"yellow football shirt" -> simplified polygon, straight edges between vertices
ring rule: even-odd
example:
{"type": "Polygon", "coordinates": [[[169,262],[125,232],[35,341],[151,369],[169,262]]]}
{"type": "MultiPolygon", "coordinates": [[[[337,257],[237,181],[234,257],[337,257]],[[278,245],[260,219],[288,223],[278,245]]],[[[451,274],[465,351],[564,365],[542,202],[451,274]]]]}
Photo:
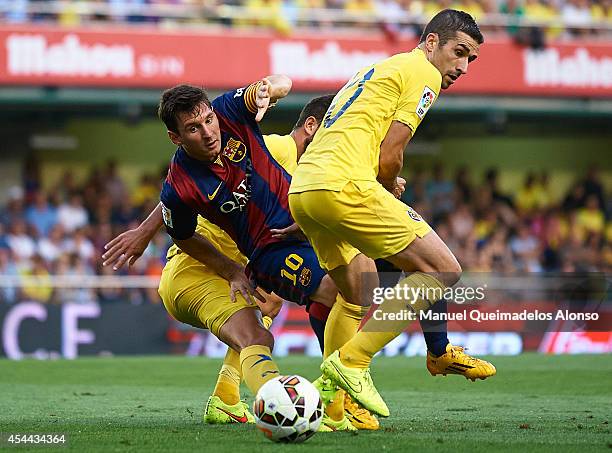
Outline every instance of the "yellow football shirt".
{"type": "Polygon", "coordinates": [[[290,175],[293,174],[297,166],[297,146],[295,140],[289,135],[280,135],[272,134],[264,136],[264,141],[268,149],[273,157],[290,175]]]}
{"type": "Polygon", "coordinates": [[[320,189],[340,191],[348,181],[366,181],[375,183],[378,172],[380,146],[393,120],[399,121],[409,126],[413,134],[438,95],[441,87],[441,74],[426,58],[424,52],[417,48],[408,53],[395,55],[359,71],[336,95],[314,139],[301,159],[294,175],[289,193],[296,193],[320,189]]]}
{"type": "MultiPolygon", "coordinates": [[[[235,243],[228,234],[216,225],[210,222],[203,217],[198,215],[198,223],[195,231],[210,241],[219,251],[232,260],[245,265],[248,260],[238,249],[235,243]]],[[[273,158],[291,175],[297,165],[297,146],[295,140],[289,135],[280,136],[278,135],[265,135],[264,141],[273,158]]],[[[169,259],[181,251],[174,243],[169,249],[166,256],[169,259]]]]}

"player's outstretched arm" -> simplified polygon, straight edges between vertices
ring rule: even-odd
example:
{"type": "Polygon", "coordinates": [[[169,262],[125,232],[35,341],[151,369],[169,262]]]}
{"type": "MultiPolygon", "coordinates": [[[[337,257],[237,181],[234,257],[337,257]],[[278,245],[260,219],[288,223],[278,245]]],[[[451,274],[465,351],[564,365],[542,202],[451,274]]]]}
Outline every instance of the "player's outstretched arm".
{"type": "Polygon", "coordinates": [[[248,302],[252,302],[251,296],[265,303],[265,300],[252,284],[245,274],[243,266],[237,263],[221,253],[217,249],[209,240],[195,232],[192,237],[182,240],[174,238],[172,239],[180,249],[188,254],[195,259],[205,264],[230,283],[230,297],[232,302],[236,302],[235,293],[240,292],[248,302]]]}
{"type": "Polygon", "coordinates": [[[403,166],[403,153],[412,136],[412,130],[406,125],[398,121],[393,121],[381,145],[380,150],[378,180],[388,191],[392,193],[398,198],[403,191],[403,186],[401,182],[406,183],[402,178],[398,178],[403,166]]]}
{"type": "Polygon", "coordinates": [[[269,107],[285,96],[290,92],[292,86],[292,82],[290,78],[284,75],[271,75],[262,79],[261,83],[258,88],[256,95],[256,101],[257,111],[255,119],[257,121],[261,120],[269,107]]]}
{"type": "Polygon", "coordinates": [[[135,229],[129,230],[116,237],[104,246],[106,252],[102,255],[103,261],[103,266],[113,265],[113,270],[119,270],[127,261],[129,266],[133,265],[142,254],[154,236],[159,230],[163,224],[161,204],[158,205],[143,222],[135,229]]]}

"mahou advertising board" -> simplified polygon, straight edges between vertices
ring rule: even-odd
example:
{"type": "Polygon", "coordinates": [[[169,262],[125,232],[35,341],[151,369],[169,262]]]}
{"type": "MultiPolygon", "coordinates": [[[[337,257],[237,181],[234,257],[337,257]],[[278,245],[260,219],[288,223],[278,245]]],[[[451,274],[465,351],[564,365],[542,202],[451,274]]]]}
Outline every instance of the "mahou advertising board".
{"type": "MultiPolygon", "coordinates": [[[[295,91],[335,91],[360,68],[393,54],[412,49],[417,43],[413,40],[391,42],[382,36],[338,36],[322,33],[281,37],[266,33],[252,34],[229,30],[221,32],[168,32],[155,29],[79,29],[2,26],[0,30],[0,86],[45,86],[143,88],[164,88],[183,82],[197,84],[213,89],[228,89],[243,85],[271,73],[285,73],[293,79],[295,91]]],[[[460,94],[612,98],[612,43],[583,41],[551,45],[540,52],[515,45],[509,40],[491,40],[482,45],[480,56],[470,67],[469,75],[460,79],[450,92],[460,94]]]]}

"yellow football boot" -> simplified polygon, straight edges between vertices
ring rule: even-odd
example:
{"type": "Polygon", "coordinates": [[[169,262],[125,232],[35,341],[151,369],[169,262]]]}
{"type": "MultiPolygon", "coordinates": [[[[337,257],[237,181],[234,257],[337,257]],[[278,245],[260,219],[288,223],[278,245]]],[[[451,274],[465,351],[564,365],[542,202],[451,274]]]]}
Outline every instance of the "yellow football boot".
{"type": "Polygon", "coordinates": [[[319,430],[319,432],[349,431],[355,431],[357,430],[345,415],[340,421],[336,421],[324,413],[319,430]]]}
{"type": "Polygon", "coordinates": [[[378,419],[366,409],[362,407],[357,403],[353,401],[351,397],[345,392],[344,399],[344,403],[345,415],[354,427],[361,430],[378,430],[380,426],[378,419]]]}
{"type": "Polygon", "coordinates": [[[322,402],[326,406],[332,401],[338,389],[336,385],[332,383],[330,379],[329,379],[324,376],[321,376],[312,382],[314,386],[318,391],[322,402]]]}
{"type": "Polygon", "coordinates": [[[204,411],[203,419],[204,423],[211,424],[255,423],[253,415],[248,411],[248,406],[245,402],[241,401],[234,405],[229,405],[223,402],[218,396],[212,395],[209,398],[204,411]]]}
{"type": "Polygon", "coordinates": [[[473,381],[479,378],[483,380],[496,374],[496,369],[491,363],[471,356],[465,353],[463,347],[458,346],[454,346],[449,343],[446,348],[446,353],[439,357],[436,357],[428,352],[427,355],[427,369],[433,376],[441,374],[445,376],[448,374],[456,374],[461,375],[473,381]]]}
{"type": "Polygon", "coordinates": [[[390,413],[386,404],[375,387],[371,377],[369,368],[365,369],[346,367],[341,361],[337,350],[321,363],[321,371],[325,377],[331,379],[332,383],[345,390],[354,400],[358,402],[365,408],[375,413],[384,417],[388,417],[390,413]]]}

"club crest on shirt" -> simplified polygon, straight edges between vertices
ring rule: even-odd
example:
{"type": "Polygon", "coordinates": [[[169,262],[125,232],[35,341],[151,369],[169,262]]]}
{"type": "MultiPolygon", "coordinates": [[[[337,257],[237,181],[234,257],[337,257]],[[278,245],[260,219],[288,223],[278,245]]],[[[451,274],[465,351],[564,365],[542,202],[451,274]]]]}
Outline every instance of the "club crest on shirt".
{"type": "Polygon", "coordinates": [[[312,271],[308,268],[303,268],[300,274],[299,279],[300,283],[304,286],[308,286],[311,281],[312,277],[312,271]]]}
{"type": "Polygon", "coordinates": [[[422,119],[433,104],[436,96],[433,90],[426,86],[425,86],[418,105],[416,111],[417,115],[422,119]]]}
{"type": "Polygon", "coordinates": [[[416,221],[421,221],[422,219],[420,215],[410,207],[408,207],[407,212],[410,218],[416,221]]]}
{"type": "Polygon", "coordinates": [[[224,148],[222,154],[230,160],[234,162],[240,162],[246,155],[246,148],[245,144],[238,140],[230,138],[224,148]]]}

